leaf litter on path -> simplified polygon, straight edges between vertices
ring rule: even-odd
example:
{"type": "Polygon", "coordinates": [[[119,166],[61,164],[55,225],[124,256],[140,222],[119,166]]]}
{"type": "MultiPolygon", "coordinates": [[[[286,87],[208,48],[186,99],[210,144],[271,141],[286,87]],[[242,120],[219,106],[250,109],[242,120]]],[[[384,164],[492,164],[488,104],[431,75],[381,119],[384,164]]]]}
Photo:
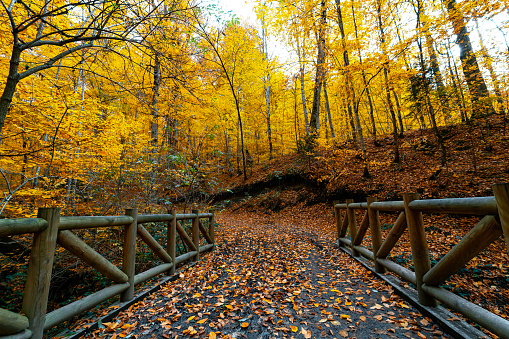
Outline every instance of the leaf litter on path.
{"type": "Polygon", "coordinates": [[[218,244],[215,250],[190,269],[182,272],[179,279],[165,286],[161,290],[135,305],[127,312],[121,313],[110,325],[93,332],[88,338],[263,338],[448,338],[430,319],[423,316],[397,296],[387,287],[318,235],[319,229],[314,229],[307,223],[295,223],[268,215],[242,212],[231,213],[224,212],[218,216],[218,244]]]}

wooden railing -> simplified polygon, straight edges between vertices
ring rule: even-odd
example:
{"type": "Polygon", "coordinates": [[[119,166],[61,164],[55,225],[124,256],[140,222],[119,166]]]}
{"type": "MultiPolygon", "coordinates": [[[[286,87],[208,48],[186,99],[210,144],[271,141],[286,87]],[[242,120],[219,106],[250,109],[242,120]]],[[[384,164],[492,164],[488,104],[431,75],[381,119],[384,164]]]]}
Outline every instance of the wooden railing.
{"type": "Polygon", "coordinates": [[[403,194],[404,201],[377,202],[377,198],[368,198],[366,203],[355,203],[351,199],[342,204],[335,202],[334,207],[339,243],[340,247],[345,245],[351,247],[353,256],[363,256],[373,261],[376,273],[384,273],[388,270],[415,285],[418,293],[419,303],[426,306],[437,306],[436,299],[452,309],[464,315],[493,333],[503,338],[509,338],[509,321],[492,313],[485,309],[462,298],[451,292],[439,287],[443,283],[489,245],[503,235],[509,250],[509,184],[498,184],[493,186],[494,196],[490,197],[419,200],[419,195],[415,193],[403,194]],[[453,248],[432,267],[430,260],[422,213],[464,214],[469,215],[484,215],[481,221],[470,230],[453,248]],[[388,259],[388,255],[398,242],[408,228],[414,272],[388,259]],[[379,212],[400,212],[388,235],[383,240],[381,230],[379,212]],[[362,246],[361,242],[370,228],[372,251],[362,246]],[[356,214],[359,210],[365,212],[360,225],[357,225],[356,214]],[[349,229],[350,239],[346,237],[349,229]],[[345,211],[344,218],[340,211],[345,211]]]}
{"type": "Polygon", "coordinates": [[[119,294],[122,302],[133,300],[135,286],[162,273],[174,274],[176,266],[188,260],[197,261],[201,253],[213,249],[214,241],[215,218],[213,213],[199,213],[194,209],[191,214],[176,214],[174,209],[168,214],[137,215],[137,209],[128,209],[124,216],[94,216],[60,217],[60,208],[40,208],[37,218],[13,219],[0,220],[0,236],[17,235],[33,233],[33,239],[23,297],[22,308],[23,315],[0,308],[0,339],[42,338],[44,331],[119,294]],[[58,244],[116,283],[46,314],[55,248],[58,244]],[[121,270],[76,236],[71,230],[119,226],[124,226],[123,258],[121,270]],[[146,244],[163,263],[148,270],[135,275],[136,251],[137,236],[146,244]],[[167,222],[167,231],[166,248],[162,247],[142,225],[151,222],[167,222]],[[191,251],[176,257],[176,237],[177,233],[191,251]],[[192,237],[187,234],[179,220],[192,220],[192,237]],[[200,247],[200,232],[209,244],[200,247]],[[208,231],[200,219],[209,219],[208,231]]]}

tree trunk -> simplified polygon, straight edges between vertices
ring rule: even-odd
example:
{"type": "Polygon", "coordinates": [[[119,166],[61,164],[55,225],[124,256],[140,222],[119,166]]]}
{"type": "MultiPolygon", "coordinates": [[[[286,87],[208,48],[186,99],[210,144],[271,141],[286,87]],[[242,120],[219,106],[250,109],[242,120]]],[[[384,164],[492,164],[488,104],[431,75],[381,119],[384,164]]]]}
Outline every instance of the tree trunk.
{"type": "Polygon", "coordinates": [[[350,74],[349,69],[349,56],[348,51],[346,45],[346,40],[344,27],[342,15],[341,6],[340,0],[336,0],[336,7],[338,20],[338,24],[340,29],[343,52],[343,56],[345,68],[345,82],[346,92],[348,97],[346,101],[352,104],[348,107],[351,117],[352,115],[352,107],[353,109],[353,116],[355,120],[351,118],[351,122],[353,131],[355,131],[353,135],[354,141],[359,142],[364,156],[365,154],[365,146],[362,129],[360,123],[360,122],[357,104],[355,96],[355,91],[352,83],[350,74]]]}
{"type": "Polygon", "coordinates": [[[463,90],[455,61],[453,59],[454,69],[454,73],[451,63],[450,42],[447,38],[448,43],[447,44],[447,57],[449,70],[453,83],[456,93],[456,98],[459,103],[460,114],[461,118],[461,122],[466,122],[468,118],[467,111],[466,102],[464,97],[463,90]]]}
{"type": "Polygon", "coordinates": [[[305,124],[306,134],[309,135],[310,131],[309,126],[309,122],[308,117],[306,104],[305,89],[305,81],[304,77],[305,75],[304,70],[304,66],[301,66],[300,71],[301,92],[302,101],[305,124]]]}
{"type": "Polygon", "coordinates": [[[472,100],[472,118],[476,119],[477,118],[484,117],[485,115],[494,113],[492,104],[489,101],[489,93],[486,85],[479,68],[471,43],[464,18],[461,12],[457,10],[457,4],[455,0],[447,0],[447,7],[449,18],[454,28],[454,32],[457,36],[456,42],[460,49],[460,59],[462,62],[462,68],[472,100]]]}
{"type": "Polygon", "coordinates": [[[157,149],[158,143],[158,115],[159,117],[157,106],[158,105],[159,93],[161,78],[160,70],[161,66],[160,60],[158,52],[154,52],[154,64],[153,68],[154,74],[153,91],[153,95],[151,105],[151,113],[152,117],[151,128],[151,138],[152,146],[157,149]]]}
{"type": "Polygon", "coordinates": [[[267,107],[267,114],[266,118],[267,126],[267,132],[269,148],[269,159],[271,160],[273,157],[273,148],[272,139],[271,122],[271,118],[270,97],[270,87],[268,84],[265,88],[266,101],[267,107]]]}
{"type": "Polygon", "coordinates": [[[498,79],[497,75],[494,70],[491,58],[484,43],[483,38],[480,31],[477,18],[475,19],[476,29],[477,27],[477,32],[479,36],[479,42],[481,47],[482,55],[485,60],[486,66],[488,68],[493,85],[498,105],[498,114],[504,114],[504,105],[502,93],[500,87],[500,83],[498,79]]]}
{"type": "Polygon", "coordinates": [[[243,125],[242,121],[240,108],[238,98],[235,96],[236,107],[238,116],[238,120],[240,129],[241,143],[241,150],[242,156],[243,172],[244,180],[247,180],[246,161],[245,149],[244,142],[244,136],[243,125]]]}
{"type": "MultiPolygon", "coordinates": [[[[369,87],[366,79],[366,75],[365,71],[363,67],[362,55],[360,47],[358,47],[359,62],[361,67],[362,71],[363,84],[367,95],[370,112],[370,119],[372,126],[372,134],[375,142],[376,142],[377,132],[376,124],[375,122],[373,104],[369,87]]],[[[356,41],[357,45],[360,46],[359,42],[357,25],[355,15],[354,5],[354,1],[352,0],[351,1],[352,15],[353,19],[356,41]]]]}
{"type": "Polygon", "coordinates": [[[324,72],[325,52],[325,36],[326,14],[326,5],[325,0],[321,0],[321,17],[317,42],[318,51],[317,56],[317,61],[315,81],[312,110],[310,122],[311,132],[318,136],[319,130],[320,97],[323,83],[324,72]]]}
{"type": "Polygon", "coordinates": [[[419,61],[422,74],[422,80],[424,84],[423,86],[424,88],[429,115],[433,130],[436,136],[441,149],[441,164],[444,165],[446,164],[446,150],[444,141],[437,126],[435,112],[434,108],[431,102],[430,95],[430,91],[428,82],[426,78],[426,72],[427,68],[424,61],[424,56],[421,39],[420,32],[423,27],[422,21],[421,23],[422,4],[421,0],[417,0],[416,3],[416,10],[415,10],[417,18],[416,31],[417,31],[416,40],[418,46],[419,52],[419,61]]]}
{"type": "MultiPolygon", "coordinates": [[[[327,142],[329,138],[329,130],[327,128],[328,119],[327,108],[327,104],[325,104],[325,106],[326,114],[324,114],[323,119],[324,128],[325,134],[325,138],[327,142]]],[[[323,85],[324,91],[325,94],[325,80],[323,85]]]]}
{"type": "MultiPolygon", "coordinates": [[[[306,133],[308,136],[310,132],[306,101],[305,92],[305,75],[304,56],[305,58],[304,46],[302,49],[302,54],[301,54],[299,42],[297,37],[297,48],[300,70],[299,68],[300,73],[301,93],[303,110],[305,125],[306,133]]],[[[304,38],[302,44],[304,45],[304,38]]]]}
{"type": "Polygon", "coordinates": [[[425,23],[423,23],[424,28],[424,34],[426,38],[426,41],[431,67],[433,71],[434,80],[437,87],[438,95],[440,102],[441,109],[444,120],[446,124],[450,124],[451,116],[450,112],[449,101],[446,88],[443,81],[439,66],[438,61],[435,50],[433,44],[433,40],[429,31],[427,28],[425,23]]]}
{"type": "Polygon", "coordinates": [[[328,95],[327,90],[327,83],[325,79],[323,85],[323,86],[325,101],[325,108],[327,112],[330,129],[331,133],[331,137],[334,139],[336,138],[335,133],[335,132],[331,116],[331,112],[330,108],[328,95]]]}
{"type": "Polygon", "coordinates": [[[392,122],[393,131],[394,147],[394,163],[400,163],[400,158],[398,140],[398,131],[396,117],[390,93],[390,86],[388,74],[389,72],[389,59],[385,50],[385,33],[382,25],[381,10],[381,1],[377,0],[377,12],[378,26],[380,33],[380,39],[381,45],[384,61],[383,65],[384,75],[384,82],[387,102],[392,122]]]}
{"type": "Polygon", "coordinates": [[[20,59],[21,51],[18,45],[15,43],[12,50],[12,55],[11,55],[9,72],[4,90],[0,99],[0,138],[8,111],[13,97],[16,90],[16,87],[20,80],[18,70],[20,59]]]}
{"type": "Polygon", "coordinates": [[[298,110],[297,107],[297,90],[296,77],[294,77],[293,95],[294,99],[294,120],[295,138],[296,146],[297,148],[298,141],[300,137],[299,132],[298,110]]]}
{"type": "MultiPolygon", "coordinates": [[[[273,151],[271,127],[271,112],[270,89],[270,76],[269,71],[267,66],[266,73],[264,80],[264,86],[266,105],[266,110],[267,132],[269,148],[269,160],[273,159],[273,151]]],[[[264,17],[262,20],[262,33],[263,51],[265,59],[268,64],[268,59],[267,42],[265,28],[264,17]]]]}
{"type": "Polygon", "coordinates": [[[401,109],[398,97],[394,89],[392,91],[395,101],[398,114],[398,119],[400,127],[400,131],[399,136],[403,138],[404,136],[404,126],[401,111],[401,109]]]}
{"type": "Polygon", "coordinates": [[[349,66],[349,56],[348,51],[346,47],[346,42],[345,33],[342,15],[341,6],[340,0],[336,0],[336,7],[338,20],[338,24],[340,29],[343,52],[343,56],[345,67],[346,91],[348,98],[347,100],[352,102],[353,114],[355,118],[355,127],[354,129],[356,132],[354,139],[360,143],[360,146],[364,156],[366,155],[365,146],[362,129],[359,118],[358,107],[355,96],[355,90],[353,86],[352,81],[350,77],[349,66]]]}
{"type": "MultiPolygon", "coordinates": [[[[393,95],[396,102],[398,113],[398,118],[400,126],[400,136],[403,137],[404,135],[404,126],[401,113],[401,109],[398,97],[393,88],[393,95]]],[[[398,12],[398,9],[396,8],[398,23],[395,22],[396,31],[400,44],[404,43],[400,32],[399,25],[401,19],[398,12]]],[[[412,73],[413,71],[411,68],[407,59],[407,53],[403,49],[402,54],[406,69],[407,73],[412,73]]],[[[417,113],[421,129],[426,128],[426,123],[425,125],[424,116],[419,112],[417,113]]]]}
{"type": "Polygon", "coordinates": [[[449,103],[449,99],[447,93],[440,70],[437,55],[434,46],[434,42],[428,27],[427,18],[422,7],[419,10],[419,15],[420,17],[422,30],[425,36],[427,49],[430,61],[430,65],[433,72],[434,81],[437,89],[439,100],[440,98],[440,105],[443,117],[446,124],[449,124],[451,117],[449,103]]]}
{"type": "Polygon", "coordinates": [[[240,128],[237,128],[236,143],[237,143],[236,148],[236,166],[237,164],[236,172],[239,173],[240,173],[240,160],[239,153],[239,140],[240,128]]]}

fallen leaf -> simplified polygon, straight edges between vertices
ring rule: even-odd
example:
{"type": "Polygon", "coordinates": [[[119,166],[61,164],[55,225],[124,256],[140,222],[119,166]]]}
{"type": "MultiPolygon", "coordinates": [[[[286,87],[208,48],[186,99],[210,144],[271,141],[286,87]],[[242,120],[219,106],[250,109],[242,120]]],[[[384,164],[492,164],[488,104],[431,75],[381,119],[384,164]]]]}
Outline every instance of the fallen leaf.
{"type": "Polygon", "coordinates": [[[302,327],[301,332],[304,336],[304,338],[308,339],[311,338],[311,331],[307,330],[303,328],[302,327]]]}

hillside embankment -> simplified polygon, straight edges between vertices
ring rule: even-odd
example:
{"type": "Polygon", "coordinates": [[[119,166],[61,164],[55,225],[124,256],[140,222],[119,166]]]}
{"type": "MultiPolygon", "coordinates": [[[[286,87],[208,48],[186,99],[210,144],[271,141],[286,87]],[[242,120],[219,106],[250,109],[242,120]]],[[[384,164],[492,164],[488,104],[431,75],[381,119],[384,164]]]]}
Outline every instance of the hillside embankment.
{"type": "MultiPolygon", "coordinates": [[[[317,147],[307,152],[294,153],[278,156],[266,163],[253,165],[248,171],[248,178],[246,182],[241,175],[233,176],[224,174],[215,180],[223,183],[221,189],[211,195],[210,203],[256,197],[261,203],[268,199],[268,195],[285,197],[291,202],[305,201],[309,204],[352,198],[358,200],[363,200],[368,196],[375,196],[380,200],[399,200],[404,192],[419,192],[421,199],[481,196],[493,195],[491,188],[493,184],[509,181],[509,127],[501,116],[493,116],[485,120],[479,120],[464,124],[441,127],[440,131],[446,151],[446,163],[441,162],[441,148],[432,130],[413,130],[405,132],[399,141],[400,163],[394,163],[394,146],[392,136],[381,136],[376,139],[370,138],[366,140],[366,159],[362,158],[362,152],[353,142],[335,143],[317,147]],[[364,170],[367,165],[368,177],[364,170]]],[[[273,200],[275,210],[284,207],[273,200]]]]}

